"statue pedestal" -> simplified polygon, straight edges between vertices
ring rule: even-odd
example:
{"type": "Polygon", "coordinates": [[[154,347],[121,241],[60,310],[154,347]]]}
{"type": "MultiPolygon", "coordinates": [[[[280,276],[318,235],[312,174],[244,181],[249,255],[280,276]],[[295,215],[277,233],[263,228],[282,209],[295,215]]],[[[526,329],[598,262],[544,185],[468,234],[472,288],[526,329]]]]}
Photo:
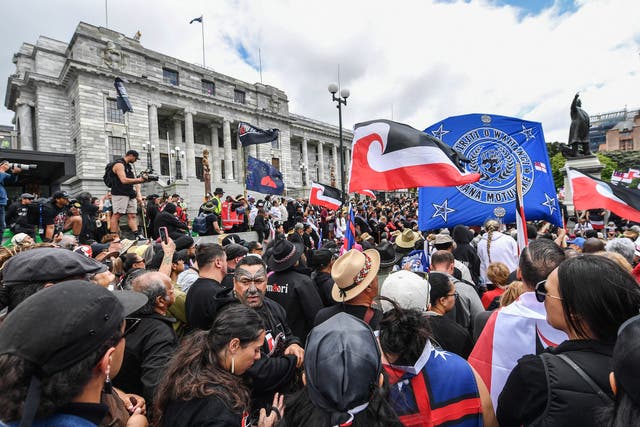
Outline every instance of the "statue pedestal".
{"type": "Polygon", "coordinates": [[[591,156],[580,157],[567,159],[565,166],[561,170],[564,176],[564,183],[565,199],[564,203],[570,216],[574,214],[573,196],[572,191],[567,174],[567,168],[574,169],[598,179],[601,179],[601,171],[605,168],[600,162],[597,156],[593,155],[591,156]]]}

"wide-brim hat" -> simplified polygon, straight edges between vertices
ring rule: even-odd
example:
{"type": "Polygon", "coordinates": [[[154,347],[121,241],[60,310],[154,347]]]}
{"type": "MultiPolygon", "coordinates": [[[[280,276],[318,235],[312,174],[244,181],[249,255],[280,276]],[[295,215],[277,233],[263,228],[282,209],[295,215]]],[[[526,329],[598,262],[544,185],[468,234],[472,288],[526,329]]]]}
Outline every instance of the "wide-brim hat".
{"type": "Polygon", "coordinates": [[[132,246],[136,244],[136,240],[123,239],[122,238],[121,243],[120,255],[127,253],[128,253],[132,246]]]}
{"type": "Polygon", "coordinates": [[[420,234],[410,229],[405,229],[397,239],[396,237],[395,243],[398,247],[406,249],[413,249],[417,241],[421,239],[420,234]]]}
{"type": "Polygon", "coordinates": [[[277,272],[287,270],[296,264],[303,254],[304,250],[304,245],[299,243],[294,243],[284,239],[280,239],[275,242],[267,261],[267,265],[270,270],[277,272]]]}
{"type": "Polygon", "coordinates": [[[376,277],[380,267],[380,253],[375,249],[370,249],[362,252],[352,249],[337,259],[332,268],[331,275],[335,282],[331,294],[333,299],[337,302],[342,302],[351,300],[364,291],[376,277]]]}
{"type": "Polygon", "coordinates": [[[361,241],[368,241],[368,240],[373,238],[369,233],[365,232],[359,237],[361,237],[361,241]]]}
{"type": "Polygon", "coordinates": [[[224,192],[222,188],[219,187],[214,190],[214,195],[217,194],[224,194],[224,192]]]}
{"type": "Polygon", "coordinates": [[[452,238],[449,234],[445,234],[441,232],[435,236],[434,244],[436,245],[452,243],[454,242],[452,238]]]}
{"type": "Polygon", "coordinates": [[[396,260],[396,252],[392,244],[385,240],[379,245],[376,248],[380,255],[380,268],[388,268],[394,265],[396,260]]]}

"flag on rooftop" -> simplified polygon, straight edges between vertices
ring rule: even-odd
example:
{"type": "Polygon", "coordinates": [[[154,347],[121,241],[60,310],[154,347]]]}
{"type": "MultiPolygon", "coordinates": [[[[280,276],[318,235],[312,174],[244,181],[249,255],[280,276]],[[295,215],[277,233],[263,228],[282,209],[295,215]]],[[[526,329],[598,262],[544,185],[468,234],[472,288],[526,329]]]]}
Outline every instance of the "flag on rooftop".
{"type": "Polygon", "coordinates": [[[272,129],[264,130],[254,126],[246,122],[240,122],[238,126],[238,136],[243,147],[256,144],[261,144],[276,141],[279,136],[279,130],[274,128],[272,129]]]}
{"type": "Polygon", "coordinates": [[[203,17],[202,15],[199,17],[195,18],[190,21],[190,25],[191,24],[195,22],[198,22],[203,23],[203,17]]]}

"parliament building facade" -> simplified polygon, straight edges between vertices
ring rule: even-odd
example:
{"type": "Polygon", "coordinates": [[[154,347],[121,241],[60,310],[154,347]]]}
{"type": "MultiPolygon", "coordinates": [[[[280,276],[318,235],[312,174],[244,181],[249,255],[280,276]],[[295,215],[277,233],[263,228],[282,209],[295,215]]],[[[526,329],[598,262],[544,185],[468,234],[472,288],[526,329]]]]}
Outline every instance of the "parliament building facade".
{"type": "Polygon", "coordinates": [[[3,149],[3,156],[15,162],[38,164],[38,169],[24,172],[23,186],[13,192],[30,191],[46,196],[60,187],[74,194],[84,190],[99,196],[106,191],[102,178],[105,164],[132,148],[141,154],[136,166],[138,172],[150,168],[173,183],[164,188],[152,183],[145,184],[145,192],[177,192],[187,198],[191,207],[198,205],[204,194],[203,153],[207,149],[212,188],[223,187],[228,194],[242,193],[244,174],[243,150],[237,143],[238,122],[247,122],[264,129],[279,128],[279,141],[247,147],[248,154],[274,165],[282,172],[289,196],[305,195],[311,181],[340,185],[340,154],[345,158],[345,175],[348,176],[352,131],[344,130],[343,143],[346,149],[339,154],[339,130],[336,126],[291,113],[286,93],[277,88],[259,83],[250,84],[199,66],[144,48],[140,41],[106,28],[80,22],[69,44],[41,36],[35,44],[23,43],[13,59],[16,69],[9,78],[4,105],[15,113],[16,139],[11,149],[3,149]],[[124,115],[117,107],[114,80],[117,76],[124,79],[133,111],[124,115]]]}

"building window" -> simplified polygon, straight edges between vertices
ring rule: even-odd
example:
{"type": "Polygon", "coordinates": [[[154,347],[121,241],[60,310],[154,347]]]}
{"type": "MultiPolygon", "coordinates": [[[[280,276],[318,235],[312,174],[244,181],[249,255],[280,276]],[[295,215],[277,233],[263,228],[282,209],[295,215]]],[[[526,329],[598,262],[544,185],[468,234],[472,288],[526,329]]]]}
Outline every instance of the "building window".
{"type": "Polygon", "coordinates": [[[71,123],[75,123],[76,119],[76,107],[75,100],[72,100],[70,104],[70,109],[71,123]]]}
{"type": "Polygon", "coordinates": [[[200,181],[204,181],[203,157],[195,157],[196,176],[200,181]]]}
{"type": "Polygon", "coordinates": [[[161,152],[160,157],[160,174],[164,176],[169,176],[169,156],[166,154],[162,154],[161,152]]]}
{"type": "Polygon", "coordinates": [[[220,160],[221,166],[221,179],[226,179],[225,172],[225,163],[224,159],[222,159],[220,160]]]}
{"type": "Polygon", "coordinates": [[[177,71],[165,68],[163,68],[163,80],[164,82],[172,85],[177,86],[179,85],[179,75],[177,71]]]}
{"type": "Polygon", "coordinates": [[[112,162],[117,160],[121,158],[125,155],[126,151],[126,140],[125,138],[109,136],[108,139],[108,149],[109,161],[112,162]]]}
{"type": "Polygon", "coordinates": [[[273,158],[272,159],[272,166],[279,170],[280,168],[280,159],[275,157],[273,158]]]}
{"type": "Polygon", "coordinates": [[[111,98],[107,98],[106,109],[106,120],[107,122],[124,124],[125,121],[123,112],[119,108],[116,99],[111,98]]]}
{"type": "Polygon", "coordinates": [[[631,139],[626,139],[624,140],[620,140],[619,145],[619,149],[623,151],[632,151],[633,149],[633,140],[631,139]]]}
{"type": "Polygon", "coordinates": [[[280,149],[279,140],[279,138],[276,138],[278,139],[272,141],[271,144],[273,149],[280,149]]]}
{"type": "Polygon", "coordinates": [[[246,103],[245,96],[245,92],[240,90],[236,90],[238,89],[234,90],[234,102],[242,104],[244,104],[246,103]]]}
{"type": "Polygon", "coordinates": [[[202,80],[202,92],[204,95],[211,96],[215,96],[215,86],[213,82],[205,80],[202,80]]]}

